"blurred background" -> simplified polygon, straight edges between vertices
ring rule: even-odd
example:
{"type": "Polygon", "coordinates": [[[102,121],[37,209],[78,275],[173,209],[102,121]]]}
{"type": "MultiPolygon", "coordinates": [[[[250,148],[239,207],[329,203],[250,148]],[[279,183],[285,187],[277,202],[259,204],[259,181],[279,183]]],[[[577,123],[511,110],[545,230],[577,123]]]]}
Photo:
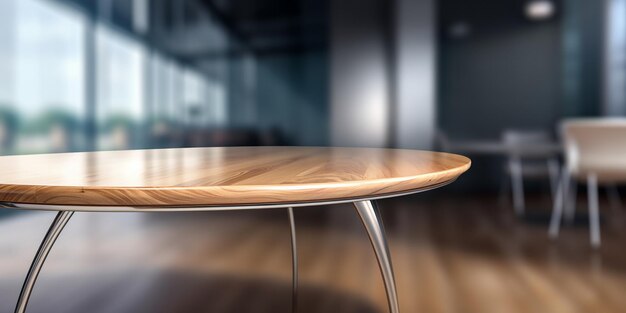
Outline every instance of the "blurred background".
{"type": "MultiPolygon", "coordinates": [[[[147,148],[268,145],[386,147],[437,150],[463,154],[472,158],[473,168],[454,184],[434,192],[381,202],[396,270],[403,312],[626,312],[626,252],[621,248],[626,237],[626,216],[620,183],[626,181],[626,17],[626,0],[185,0],[0,0],[0,155],[147,148]]],[[[288,216],[282,209],[263,212],[237,212],[169,214],[76,214],[53,250],[33,294],[29,312],[290,312],[290,269],[288,216]]],[[[368,240],[350,205],[296,209],[301,259],[300,312],[387,312],[384,290],[368,240]]],[[[0,312],[12,312],[25,272],[52,217],[52,213],[0,211],[0,312]]]]}

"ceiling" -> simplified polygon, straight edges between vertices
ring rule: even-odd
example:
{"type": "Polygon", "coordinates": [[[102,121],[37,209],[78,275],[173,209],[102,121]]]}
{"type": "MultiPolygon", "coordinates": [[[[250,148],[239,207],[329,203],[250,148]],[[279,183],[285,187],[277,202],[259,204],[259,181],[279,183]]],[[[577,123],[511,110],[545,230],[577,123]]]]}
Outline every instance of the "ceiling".
{"type": "Polygon", "coordinates": [[[328,2],[323,0],[198,0],[207,11],[214,16],[218,16],[231,32],[241,39],[244,45],[258,53],[287,52],[295,50],[316,48],[324,45],[327,37],[328,11],[328,2]]]}
{"type": "Polygon", "coordinates": [[[329,20],[329,0],[58,0],[81,6],[101,21],[109,22],[133,34],[133,8],[136,1],[148,3],[149,7],[150,28],[149,33],[140,35],[155,46],[189,61],[202,60],[245,52],[259,54],[291,53],[316,49],[322,49],[326,46],[329,20]]]}
{"type": "Polygon", "coordinates": [[[451,29],[459,25],[463,25],[471,30],[472,34],[482,34],[500,31],[506,29],[525,27],[535,25],[540,25],[544,23],[558,22],[560,18],[560,12],[563,8],[562,0],[550,0],[554,5],[556,15],[549,19],[544,21],[532,21],[525,14],[525,6],[533,0],[474,0],[470,1],[466,0],[442,0],[438,2],[438,16],[439,28],[444,38],[446,38],[451,29]]]}

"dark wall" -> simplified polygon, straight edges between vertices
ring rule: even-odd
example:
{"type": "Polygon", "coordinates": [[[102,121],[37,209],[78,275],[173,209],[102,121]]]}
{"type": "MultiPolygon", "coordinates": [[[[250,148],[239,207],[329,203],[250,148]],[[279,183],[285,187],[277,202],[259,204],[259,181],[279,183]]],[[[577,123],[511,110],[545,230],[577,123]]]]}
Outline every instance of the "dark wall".
{"type": "MultiPolygon", "coordinates": [[[[531,21],[524,14],[525,0],[444,0],[439,2],[438,45],[439,56],[438,115],[439,128],[451,139],[498,140],[504,129],[531,129],[557,132],[558,122],[565,118],[575,116],[593,116],[601,113],[602,101],[602,64],[604,11],[604,1],[569,0],[555,1],[556,15],[546,21],[531,21]]],[[[473,161],[472,171],[462,179],[456,188],[464,190],[497,190],[504,182],[504,155],[469,155],[473,161]]],[[[546,190],[547,184],[539,183],[546,190]]]]}
{"type": "Polygon", "coordinates": [[[561,63],[562,57],[560,16],[555,16],[551,21],[531,22],[523,16],[523,3],[516,1],[493,1],[489,0],[460,2],[455,0],[447,0],[440,6],[439,45],[439,125],[452,139],[496,139],[504,129],[511,128],[552,130],[561,113],[562,84],[561,79],[561,63]],[[466,25],[465,35],[454,35],[452,30],[459,22],[466,25]],[[467,8],[467,2],[471,2],[473,6],[467,8]],[[481,10],[480,14],[471,12],[481,10]]]}
{"type": "MultiPolygon", "coordinates": [[[[439,53],[438,68],[438,126],[451,140],[498,140],[505,129],[541,129],[554,132],[557,122],[563,114],[563,77],[562,16],[560,3],[557,9],[559,13],[547,21],[531,21],[524,16],[524,0],[501,1],[495,0],[444,0],[439,3],[438,48],[439,53]]],[[[468,155],[473,161],[472,170],[452,188],[465,191],[496,191],[507,183],[504,173],[504,155],[468,155]]],[[[547,184],[540,183],[524,187],[547,189],[547,184]]]]}

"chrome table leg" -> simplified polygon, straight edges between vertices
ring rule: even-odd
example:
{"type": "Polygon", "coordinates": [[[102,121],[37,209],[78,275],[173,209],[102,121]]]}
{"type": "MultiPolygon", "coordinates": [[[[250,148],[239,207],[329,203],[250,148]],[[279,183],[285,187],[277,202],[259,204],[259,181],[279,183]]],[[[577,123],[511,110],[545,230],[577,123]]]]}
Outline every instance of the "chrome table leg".
{"type": "Polygon", "coordinates": [[[293,313],[297,312],[297,299],[298,277],[298,264],[297,245],[296,236],[295,221],[294,217],[293,208],[289,206],[288,211],[290,226],[291,241],[292,261],[292,311],[293,313]]]}
{"type": "Polygon", "coordinates": [[[44,238],[40,246],[30,267],[21,290],[15,310],[15,313],[21,313],[25,312],[31,293],[40,271],[51,249],[59,235],[73,214],[73,211],[61,211],[56,216],[44,238]]]}
{"type": "Polygon", "coordinates": [[[387,242],[381,217],[378,209],[373,201],[368,200],[364,201],[357,201],[353,203],[368,234],[379,264],[385,287],[390,311],[392,313],[399,313],[399,305],[397,297],[394,274],[387,242]]]}

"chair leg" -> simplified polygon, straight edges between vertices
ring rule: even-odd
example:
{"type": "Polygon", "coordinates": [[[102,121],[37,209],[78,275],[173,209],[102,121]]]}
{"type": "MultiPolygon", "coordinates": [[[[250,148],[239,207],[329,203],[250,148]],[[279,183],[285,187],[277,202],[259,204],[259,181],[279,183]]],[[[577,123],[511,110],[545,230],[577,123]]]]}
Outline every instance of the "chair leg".
{"type": "Polygon", "coordinates": [[[558,161],[552,158],[551,158],[547,160],[547,164],[549,177],[551,195],[553,200],[553,202],[557,192],[558,186],[559,172],[559,168],[558,161]]]}
{"type": "Polygon", "coordinates": [[[500,178],[500,185],[498,198],[499,200],[499,204],[503,207],[508,207],[509,205],[509,193],[510,193],[509,189],[511,189],[510,184],[509,173],[503,173],[500,178]]]}
{"type": "Polygon", "coordinates": [[[577,202],[578,182],[576,181],[570,181],[568,185],[568,195],[565,201],[565,219],[569,225],[574,222],[577,202]]]}
{"type": "Polygon", "coordinates": [[[597,178],[595,174],[589,174],[587,178],[588,196],[589,215],[590,229],[590,237],[591,245],[595,248],[599,247],[601,243],[599,216],[598,188],[597,183],[597,178]]]}
{"type": "Polygon", "coordinates": [[[513,194],[513,201],[515,212],[518,216],[523,216],[525,212],[524,189],[523,185],[522,168],[521,161],[518,159],[514,159],[509,162],[509,166],[511,175],[511,183],[513,194]]]}
{"type": "Polygon", "coordinates": [[[548,233],[549,237],[554,239],[554,238],[558,237],[565,199],[567,199],[567,194],[568,188],[570,181],[570,175],[568,170],[564,167],[561,173],[561,180],[558,186],[556,195],[553,202],[553,210],[550,222],[548,233]]]}

